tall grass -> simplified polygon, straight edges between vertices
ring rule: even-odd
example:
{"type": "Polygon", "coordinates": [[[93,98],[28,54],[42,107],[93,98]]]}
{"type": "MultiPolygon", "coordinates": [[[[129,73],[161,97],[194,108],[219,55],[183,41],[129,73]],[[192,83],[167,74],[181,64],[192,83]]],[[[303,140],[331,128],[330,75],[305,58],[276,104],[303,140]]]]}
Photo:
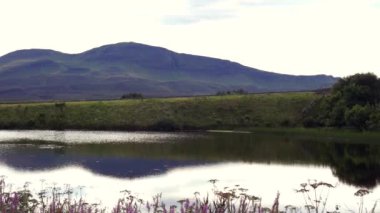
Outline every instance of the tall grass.
{"type": "MultiPolygon", "coordinates": [[[[178,205],[166,205],[162,200],[162,195],[158,194],[152,198],[152,201],[144,201],[132,195],[130,191],[123,191],[123,197],[118,200],[113,208],[108,210],[96,204],[90,204],[82,197],[77,200],[72,198],[72,189],[66,187],[62,191],[59,187],[54,187],[50,190],[43,189],[42,191],[35,195],[28,188],[28,184],[24,185],[23,189],[18,191],[6,190],[6,185],[4,179],[0,179],[0,212],[5,213],[90,213],[103,213],[107,212],[116,213],[138,213],[142,212],[157,213],[244,213],[262,213],[266,212],[270,213],[289,212],[327,213],[326,206],[328,195],[323,195],[317,192],[320,187],[334,188],[331,184],[315,181],[303,184],[301,184],[301,189],[296,191],[304,195],[305,203],[305,207],[298,207],[287,205],[280,211],[280,195],[278,192],[271,207],[265,207],[261,204],[262,199],[256,196],[247,194],[247,190],[237,185],[231,188],[226,187],[222,190],[218,189],[215,184],[216,180],[210,180],[213,184],[212,195],[203,197],[197,192],[194,193],[194,197],[190,199],[184,199],[177,201],[178,205]]],[[[360,189],[354,195],[360,197],[360,201],[358,209],[358,213],[368,212],[375,213],[376,202],[370,210],[364,211],[364,196],[370,192],[365,189],[360,189]]],[[[332,212],[341,212],[337,208],[332,212]]]]}

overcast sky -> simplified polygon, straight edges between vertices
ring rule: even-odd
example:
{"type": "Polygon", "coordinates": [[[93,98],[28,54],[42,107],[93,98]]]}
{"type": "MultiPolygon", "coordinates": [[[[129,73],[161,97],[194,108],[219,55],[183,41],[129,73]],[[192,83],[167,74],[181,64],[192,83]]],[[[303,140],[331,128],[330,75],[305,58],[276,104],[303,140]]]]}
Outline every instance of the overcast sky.
{"type": "Polygon", "coordinates": [[[345,76],[358,72],[373,72],[380,76],[380,0],[133,0],[0,0],[0,55],[19,49],[38,48],[53,49],[68,53],[75,53],[106,44],[131,41],[164,47],[178,52],[209,56],[235,61],[255,68],[282,73],[307,75],[314,74],[328,74],[336,76],[345,76]]]}

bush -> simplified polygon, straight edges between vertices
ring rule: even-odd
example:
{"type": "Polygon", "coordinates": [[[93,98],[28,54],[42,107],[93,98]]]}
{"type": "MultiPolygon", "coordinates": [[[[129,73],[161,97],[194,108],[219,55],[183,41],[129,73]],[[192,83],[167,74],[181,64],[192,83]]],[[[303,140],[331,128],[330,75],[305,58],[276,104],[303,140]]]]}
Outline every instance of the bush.
{"type": "Polygon", "coordinates": [[[347,108],[343,102],[341,101],[337,102],[333,108],[332,107],[330,114],[329,112],[329,117],[327,125],[329,126],[342,127],[346,124],[345,119],[345,114],[347,110],[347,108]]]}
{"type": "Polygon", "coordinates": [[[142,94],[140,93],[127,93],[129,94],[125,94],[121,96],[121,99],[142,99],[144,98],[142,94]]]}
{"type": "Polygon", "coordinates": [[[371,128],[372,129],[379,128],[380,119],[380,115],[377,115],[376,108],[380,103],[380,79],[375,75],[371,73],[366,73],[364,74],[358,74],[341,79],[334,85],[331,94],[324,95],[312,103],[304,110],[303,123],[305,127],[312,127],[319,124],[323,126],[339,127],[353,127],[362,130],[371,128]]]}
{"type": "Polygon", "coordinates": [[[366,106],[354,105],[351,109],[346,111],[345,114],[345,120],[347,125],[350,126],[354,127],[358,129],[363,130],[368,128],[368,121],[370,117],[371,111],[370,107],[368,105],[366,106]]]}
{"type": "Polygon", "coordinates": [[[280,122],[280,126],[285,127],[290,127],[291,125],[291,121],[289,119],[285,119],[280,122]]]}
{"type": "Polygon", "coordinates": [[[218,96],[231,95],[241,95],[248,94],[248,92],[242,89],[236,89],[238,90],[234,90],[230,91],[231,90],[223,91],[219,91],[215,94],[218,96]]]}
{"type": "Polygon", "coordinates": [[[317,119],[314,118],[310,116],[305,118],[304,118],[302,122],[303,122],[303,126],[307,128],[318,127],[322,126],[321,122],[317,119]]]}
{"type": "Polygon", "coordinates": [[[369,119],[367,122],[368,128],[369,129],[375,130],[379,130],[380,128],[380,110],[378,109],[376,110],[375,110],[370,114],[369,119]]]}
{"type": "Polygon", "coordinates": [[[170,119],[165,118],[163,119],[162,119],[153,124],[150,129],[157,131],[173,131],[178,130],[180,129],[178,125],[172,120],[170,119]]]}

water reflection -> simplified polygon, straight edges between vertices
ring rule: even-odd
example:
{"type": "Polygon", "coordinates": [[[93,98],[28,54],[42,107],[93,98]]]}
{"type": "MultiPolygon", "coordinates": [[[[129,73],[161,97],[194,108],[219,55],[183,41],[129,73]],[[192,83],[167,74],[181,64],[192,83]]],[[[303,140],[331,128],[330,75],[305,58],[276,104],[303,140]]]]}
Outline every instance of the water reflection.
{"type": "Polygon", "coordinates": [[[5,142],[21,140],[31,140],[40,141],[55,142],[59,142],[67,144],[99,143],[120,142],[146,142],[144,143],[153,142],[160,142],[192,137],[192,134],[180,133],[170,133],[140,132],[131,132],[109,131],[62,131],[40,130],[14,130],[12,131],[0,130],[0,143],[5,142]]]}
{"type": "MultiPolygon", "coordinates": [[[[89,138],[98,138],[97,143],[90,143],[90,140],[79,141],[80,132],[65,133],[65,143],[39,141],[41,132],[31,138],[35,141],[18,140],[34,132],[23,132],[23,137],[16,137],[17,140],[1,139],[9,131],[3,131],[0,135],[0,161],[8,166],[21,170],[43,170],[72,165],[79,165],[95,173],[114,177],[133,178],[152,175],[163,174],[175,168],[204,165],[224,164],[228,162],[239,162],[273,164],[326,166],[330,167],[334,175],[339,178],[340,182],[358,186],[374,187],[380,182],[380,146],[375,143],[364,143],[346,142],[331,140],[327,141],[314,138],[308,138],[285,135],[251,134],[223,134],[219,133],[201,134],[177,134],[143,133],[116,133],[117,143],[99,143],[100,139],[105,139],[109,133],[95,132],[85,132],[89,138]]],[[[49,134],[63,134],[51,130],[49,134]]],[[[18,135],[12,131],[12,135],[18,135]]]]}
{"type": "Polygon", "coordinates": [[[347,144],[337,143],[330,146],[331,151],[328,156],[328,160],[334,174],[343,182],[359,186],[374,187],[379,184],[380,180],[380,146],[371,144],[347,144]]]}
{"type": "MultiPolygon", "coordinates": [[[[85,150],[85,152],[77,151],[75,146],[37,145],[27,144],[29,145],[2,144],[0,148],[2,151],[0,154],[0,162],[19,170],[37,171],[40,170],[50,170],[72,165],[80,166],[99,174],[116,177],[127,178],[133,178],[164,173],[173,168],[206,164],[206,162],[196,160],[156,159],[115,155],[112,155],[112,152],[107,152],[108,146],[99,147],[87,146],[82,146],[79,148],[85,150]],[[103,154],[96,154],[98,149],[101,149],[103,154]]],[[[118,146],[121,150],[128,147],[122,146],[122,147],[118,146]]]]}

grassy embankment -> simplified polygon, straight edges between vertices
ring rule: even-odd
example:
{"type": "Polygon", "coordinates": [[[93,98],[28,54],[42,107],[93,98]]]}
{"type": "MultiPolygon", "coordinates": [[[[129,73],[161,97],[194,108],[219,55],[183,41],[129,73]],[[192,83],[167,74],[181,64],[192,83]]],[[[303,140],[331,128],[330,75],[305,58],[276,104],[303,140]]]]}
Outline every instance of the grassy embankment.
{"type": "Polygon", "coordinates": [[[0,104],[0,128],[5,129],[82,129],[105,130],[194,130],[217,129],[232,129],[262,127],[293,127],[302,126],[301,121],[302,111],[305,106],[318,96],[313,93],[276,93],[272,94],[259,94],[179,98],[164,98],[137,100],[91,101],[56,103],[34,103],[0,104]]]}

